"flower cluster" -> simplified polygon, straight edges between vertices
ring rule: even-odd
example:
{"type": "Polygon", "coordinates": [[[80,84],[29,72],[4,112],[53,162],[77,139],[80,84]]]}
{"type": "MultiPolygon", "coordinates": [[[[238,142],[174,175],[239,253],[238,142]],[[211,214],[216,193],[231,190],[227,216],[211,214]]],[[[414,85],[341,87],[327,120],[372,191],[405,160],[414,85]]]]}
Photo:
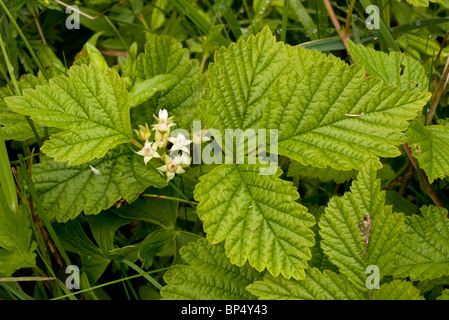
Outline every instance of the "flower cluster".
{"type": "Polygon", "coordinates": [[[166,172],[168,181],[174,178],[175,174],[180,174],[184,173],[191,163],[190,150],[189,145],[192,143],[199,143],[210,140],[205,136],[206,129],[194,134],[193,141],[187,139],[184,135],[180,133],[176,136],[170,137],[171,127],[176,125],[173,121],[173,117],[168,117],[168,113],[165,109],[159,111],[158,117],[154,117],[158,123],[152,125],[152,129],[150,130],[146,123],[145,126],[139,125],[139,130],[134,130],[140,140],[145,141],[143,148],[136,153],[144,157],[145,165],[153,158],[159,158],[165,162],[165,164],[157,168],[161,172],[166,172]],[[155,132],[153,141],[149,141],[152,135],[151,131],[155,132]],[[168,143],[172,143],[170,149],[166,150],[168,143]],[[169,151],[170,156],[164,152],[169,151]]]}

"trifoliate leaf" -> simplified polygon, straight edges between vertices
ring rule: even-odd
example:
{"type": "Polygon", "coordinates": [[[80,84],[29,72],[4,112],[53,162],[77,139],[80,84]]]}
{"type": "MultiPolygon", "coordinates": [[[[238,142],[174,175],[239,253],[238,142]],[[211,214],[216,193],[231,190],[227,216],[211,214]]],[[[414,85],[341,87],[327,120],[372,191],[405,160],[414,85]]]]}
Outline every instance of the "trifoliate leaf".
{"type": "Polygon", "coordinates": [[[394,280],[386,284],[381,285],[379,289],[374,291],[372,296],[372,300],[424,300],[424,298],[419,290],[409,281],[394,280]]]}
{"type": "Polygon", "coordinates": [[[426,126],[421,122],[421,118],[419,118],[410,125],[408,133],[408,144],[412,151],[414,157],[417,158],[420,166],[425,172],[428,177],[430,184],[437,178],[443,178],[449,174],[449,126],[441,125],[434,125],[426,126]]]}
{"type": "Polygon", "coordinates": [[[225,251],[222,245],[211,245],[206,239],[202,238],[196,242],[192,243],[181,249],[181,256],[189,265],[175,265],[165,273],[164,279],[167,284],[161,291],[162,298],[173,300],[187,299],[188,300],[252,300],[256,298],[245,289],[249,284],[261,278],[259,274],[247,264],[241,267],[233,265],[226,256],[225,251]]]}
{"type": "Polygon", "coordinates": [[[342,274],[346,275],[351,282],[362,290],[366,290],[365,284],[367,275],[366,270],[367,265],[374,265],[378,267],[380,272],[380,278],[390,273],[399,245],[399,235],[404,219],[402,214],[392,213],[392,206],[385,206],[385,191],[380,191],[380,179],[376,179],[376,170],[378,166],[376,160],[371,158],[362,168],[350,189],[343,197],[333,197],[329,202],[324,215],[321,216],[319,224],[320,229],[321,243],[324,252],[332,263],[337,266],[342,274]],[[362,236],[360,227],[367,231],[367,235],[362,236]],[[364,216],[369,216],[369,220],[364,220],[364,216]],[[367,239],[368,243],[361,240],[367,239]]]}
{"type": "Polygon", "coordinates": [[[33,120],[43,125],[57,127],[65,131],[52,135],[42,148],[43,152],[59,161],[68,161],[69,165],[77,165],[105,155],[107,151],[120,144],[128,142],[133,134],[130,121],[128,94],[125,84],[116,71],[106,68],[102,73],[97,65],[89,65],[73,66],[68,72],[68,76],[60,76],[49,80],[49,85],[37,86],[35,90],[29,89],[23,91],[23,96],[7,97],[6,102],[11,109],[19,113],[31,116],[33,120]]]}
{"type": "Polygon", "coordinates": [[[401,244],[397,254],[397,258],[393,275],[395,277],[403,278],[408,277],[412,280],[436,279],[444,275],[449,275],[449,219],[447,218],[448,212],[446,209],[432,206],[428,207],[425,206],[421,208],[422,216],[415,215],[406,218],[404,229],[400,236],[401,244]]]}
{"type": "Polygon", "coordinates": [[[134,154],[123,145],[107,153],[105,157],[77,166],[69,166],[65,163],[56,162],[48,160],[33,166],[33,180],[43,204],[43,208],[51,218],[55,218],[59,223],[75,218],[83,211],[87,214],[97,214],[102,210],[107,209],[123,198],[130,203],[136,199],[147,187],[152,186],[161,188],[167,185],[164,177],[151,167],[151,163],[146,166],[139,155],[134,154]],[[100,172],[97,174],[92,168],[100,172]]]}
{"type": "Polygon", "coordinates": [[[269,275],[264,277],[263,281],[257,281],[247,287],[247,290],[262,300],[361,300],[365,299],[362,293],[343,275],[327,270],[322,273],[317,268],[313,268],[306,271],[306,275],[305,280],[286,279],[280,276],[275,278],[269,275]]]}
{"type": "Polygon", "coordinates": [[[318,179],[324,182],[334,181],[337,183],[342,183],[350,180],[355,178],[356,174],[356,170],[347,171],[337,170],[329,167],[325,168],[318,168],[310,166],[305,166],[295,161],[292,161],[289,166],[287,174],[290,177],[297,177],[318,179]]]}
{"type": "Polygon", "coordinates": [[[357,45],[348,39],[350,51],[357,63],[363,66],[367,73],[378,77],[385,81],[386,84],[397,86],[402,89],[406,89],[412,91],[427,92],[429,88],[429,82],[427,78],[425,70],[420,62],[400,52],[392,52],[389,54],[366,47],[360,44],[357,45]]]}
{"type": "Polygon", "coordinates": [[[203,226],[209,241],[214,244],[226,240],[225,246],[227,255],[233,263],[242,266],[247,260],[256,270],[261,271],[267,268],[269,272],[275,276],[281,274],[287,278],[293,277],[297,279],[304,279],[304,271],[307,267],[307,260],[311,259],[310,247],[314,245],[314,233],[309,229],[314,223],[315,219],[308,213],[306,208],[294,201],[300,196],[290,182],[279,179],[282,170],[278,169],[277,175],[259,175],[264,166],[255,164],[242,164],[240,165],[222,165],[214,169],[209,173],[202,176],[194,191],[195,198],[200,202],[197,208],[198,217],[205,222],[203,226]]]}
{"type": "Polygon", "coordinates": [[[372,156],[395,157],[401,154],[397,147],[407,139],[401,131],[407,130],[409,120],[415,117],[430,97],[430,93],[420,93],[412,91],[402,91],[396,87],[386,86],[379,78],[373,77],[365,78],[365,71],[358,65],[340,67],[341,63],[324,63],[305,67],[302,71],[283,76],[276,83],[268,100],[260,127],[267,129],[275,129],[279,130],[278,154],[287,156],[305,165],[323,168],[330,167],[340,170],[359,169],[372,156]]]}
{"type": "Polygon", "coordinates": [[[17,213],[13,214],[9,208],[9,207],[4,196],[2,188],[0,188],[0,273],[4,276],[9,276],[19,269],[26,267],[35,267],[35,255],[34,251],[38,245],[35,242],[31,241],[32,232],[30,228],[30,221],[26,210],[23,205],[19,206],[17,213]]]}
{"type": "Polygon", "coordinates": [[[197,60],[191,59],[188,50],[183,48],[173,37],[165,35],[161,36],[151,35],[145,46],[145,52],[139,55],[135,67],[135,83],[151,79],[159,75],[170,75],[176,80],[164,89],[154,94],[149,101],[138,107],[132,109],[132,118],[144,123],[146,121],[153,122],[153,116],[158,114],[159,109],[165,109],[169,111],[170,116],[175,116],[175,122],[180,128],[192,126],[192,122],[196,115],[196,108],[202,88],[199,65],[197,60]]]}

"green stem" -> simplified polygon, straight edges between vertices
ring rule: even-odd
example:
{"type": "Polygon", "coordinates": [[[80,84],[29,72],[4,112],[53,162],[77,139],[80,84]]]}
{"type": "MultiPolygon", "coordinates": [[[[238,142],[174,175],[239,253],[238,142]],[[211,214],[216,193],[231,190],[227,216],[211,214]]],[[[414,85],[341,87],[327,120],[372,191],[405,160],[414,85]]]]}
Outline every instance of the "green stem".
{"type": "Polygon", "coordinates": [[[162,195],[148,194],[141,194],[142,197],[155,198],[169,200],[181,202],[189,204],[194,202],[192,201],[189,203],[189,201],[183,199],[167,196],[162,195]]]}

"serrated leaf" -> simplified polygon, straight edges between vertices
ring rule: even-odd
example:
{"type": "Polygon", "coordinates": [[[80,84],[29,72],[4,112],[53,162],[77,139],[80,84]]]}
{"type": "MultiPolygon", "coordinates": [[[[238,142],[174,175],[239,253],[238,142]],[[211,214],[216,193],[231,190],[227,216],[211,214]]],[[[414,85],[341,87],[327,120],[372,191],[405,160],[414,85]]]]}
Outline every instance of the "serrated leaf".
{"type": "Polygon", "coordinates": [[[152,167],[150,162],[146,167],[141,156],[134,154],[125,146],[120,146],[109,152],[101,159],[95,160],[88,163],[76,166],[69,166],[65,163],[48,160],[33,166],[33,181],[43,204],[43,208],[49,217],[56,219],[59,223],[75,218],[83,211],[87,214],[97,214],[102,210],[107,209],[123,198],[130,203],[136,199],[147,187],[152,186],[160,188],[167,186],[165,178],[152,167]]]}
{"type": "Polygon", "coordinates": [[[408,128],[408,120],[413,119],[430,98],[430,94],[410,91],[387,85],[380,79],[376,77],[365,78],[365,72],[361,66],[355,65],[350,67],[338,58],[302,48],[293,48],[281,42],[277,42],[267,27],[262,32],[217,51],[214,63],[210,65],[208,71],[209,87],[205,90],[200,102],[199,109],[207,127],[219,130],[224,137],[225,130],[270,129],[278,130],[277,152],[271,144],[272,152],[290,157],[304,165],[322,168],[330,167],[341,170],[359,169],[372,155],[384,157],[397,157],[400,153],[397,146],[405,142],[406,138],[402,132],[408,128]]]}
{"type": "Polygon", "coordinates": [[[288,168],[287,176],[292,177],[300,176],[301,177],[317,179],[321,180],[323,182],[335,181],[337,183],[342,183],[350,180],[356,178],[356,171],[354,170],[349,171],[337,170],[329,167],[325,168],[318,168],[310,166],[305,166],[295,161],[292,161],[288,168]]]}
{"type": "Polygon", "coordinates": [[[167,89],[155,93],[150,100],[141,106],[132,109],[132,118],[142,122],[146,121],[153,122],[153,114],[157,115],[159,109],[165,109],[169,111],[170,116],[175,116],[175,122],[180,128],[192,126],[192,122],[196,115],[196,107],[202,87],[199,65],[197,59],[190,59],[190,55],[187,49],[182,48],[181,44],[177,42],[175,38],[165,35],[159,36],[155,35],[151,35],[145,46],[145,52],[140,54],[137,59],[135,67],[135,83],[151,79],[159,75],[170,75],[176,79],[175,83],[170,85],[167,89]]]}
{"type": "Polygon", "coordinates": [[[420,166],[425,172],[429,179],[430,184],[437,178],[443,178],[449,174],[449,126],[441,125],[434,125],[426,126],[421,122],[421,118],[419,118],[410,125],[408,133],[408,144],[412,151],[414,157],[417,158],[420,166]]]}
{"type": "Polygon", "coordinates": [[[219,130],[223,133],[225,129],[246,129],[256,127],[262,115],[265,103],[273,84],[280,75],[286,72],[289,62],[286,46],[282,43],[276,41],[267,26],[256,36],[251,35],[247,40],[240,40],[236,43],[231,44],[228,48],[223,47],[215,53],[214,62],[209,65],[208,70],[209,87],[204,91],[200,104],[199,109],[207,127],[219,130]]]}
{"type": "Polygon", "coordinates": [[[399,235],[404,219],[402,214],[392,213],[392,206],[385,206],[385,191],[380,191],[380,179],[376,179],[377,162],[372,158],[362,168],[350,189],[343,197],[333,197],[329,202],[324,215],[321,216],[319,223],[322,249],[332,263],[338,267],[341,273],[347,276],[349,280],[361,290],[366,290],[365,283],[367,275],[366,270],[367,265],[376,265],[380,271],[380,278],[390,273],[399,245],[399,235]],[[364,258],[365,244],[362,240],[361,231],[358,225],[358,221],[364,226],[363,217],[369,214],[372,222],[369,228],[370,234],[366,252],[364,258]]]}
{"type": "Polygon", "coordinates": [[[52,126],[65,130],[52,136],[45,143],[41,150],[58,161],[68,161],[69,165],[77,165],[105,155],[107,151],[120,144],[127,143],[133,135],[130,122],[128,94],[125,83],[119,76],[117,72],[107,68],[102,72],[97,65],[89,65],[73,66],[68,72],[68,76],[61,76],[50,79],[49,85],[37,86],[35,90],[29,89],[23,91],[23,96],[8,97],[4,99],[11,109],[21,114],[28,115],[37,122],[46,126],[52,126]]]}
{"type": "Polygon", "coordinates": [[[327,270],[322,273],[317,268],[307,269],[305,280],[284,279],[284,277],[279,277],[265,276],[263,281],[257,281],[247,287],[247,290],[262,300],[361,300],[365,299],[362,293],[343,275],[327,270]]]}
{"type": "Polygon", "coordinates": [[[425,206],[421,208],[422,217],[415,215],[406,218],[404,229],[400,236],[401,244],[397,254],[397,258],[393,274],[394,277],[401,278],[409,277],[413,281],[418,280],[435,279],[445,275],[449,275],[449,219],[447,218],[448,212],[446,209],[432,206],[429,207],[425,206]]]}
{"type": "Polygon", "coordinates": [[[199,202],[197,212],[200,219],[204,221],[203,227],[207,235],[207,239],[215,244],[226,240],[225,246],[227,255],[232,263],[242,266],[247,260],[256,270],[261,271],[267,268],[269,272],[275,276],[281,274],[287,278],[293,277],[297,279],[304,279],[304,271],[307,267],[307,260],[311,259],[310,247],[314,245],[314,233],[309,229],[315,222],[313,216],[308,213],[306,208],[294,201],[300,196],[290,182],[280,179],[281,170],[279,168],[276,175],[260,175],[260,170],[265,167],[261,165],[243,164],[239,165],[222,165],[214,169],[209,173],[202,176],[194,191],[194,196],[199,202]]]}
{"type": "Polygon", "coordinates": [[[427,92],[429,88],[429,82],[427,78],[425,70],[420,62],[400,52],[392,52],[389,54],[366,47],[360,44],[356,45],[352,40],[348,40],[350,51],[357,63],[363,66],[367,73],[378,77],[385,81],[386,84],[394,85],[407,90],[422,92],[427,92]]]}
{"type": "Polygon", "coordinates": [[[212,245],[205,239],[203,238],[194,243],[191,243],[187,246],[181,249],[181,256],[189,265],[176,265],[170,268],[164,275],[164,279],[167,284],[161,291],[162,298],[173,300],[251,300],[256,298],[244,289],[252,282],[261,278],[259,274],[247,264],[241,267],[234,266],[226,256],[225,251],[222,245],[212,245]]]}
{"type": "Polygon", "coordinates": [[[424,300],[424,298],[419,290],[409,281],[394,280],[386,284],[381,285],[379,290],[374,290],[372,297],[372,300],[424,300]]]}
{"type": "Polygon", "coordinates": [[[19,269],[26,267],[35,267],[35,255],[34,251],[38,245],[33,241],[31,241],[32,232],[30,228],[30,221],[27,215],[27,212],[24,206],[19,206],[17,213],[13,214],[10,210],[8,205],[4,197],[3,191],[0,187],[0,273],[4,276],[9,276],[19,269]]]}
{"type": "Polygon", "coordinates": [[[340,67],[341,63],[324,63],[310,66],[299,72],[295,72],[282,77],[276,83],[266,106],[261,124],[262,128],[279,130],[278,154],[287,156],[303,164],[322,168],[329,167],[340,170],[359,169],[371,156],[394,157],[401,155],[397,147],[407,139],[401,131],[407,130],[409,120],[415,117],[430,97],[430,93],[421,93],[409,91],[402,91],[396,87],[386,86],[379,78],[373,77],[365,78],[365,71],[358,65],[340,67]]]}

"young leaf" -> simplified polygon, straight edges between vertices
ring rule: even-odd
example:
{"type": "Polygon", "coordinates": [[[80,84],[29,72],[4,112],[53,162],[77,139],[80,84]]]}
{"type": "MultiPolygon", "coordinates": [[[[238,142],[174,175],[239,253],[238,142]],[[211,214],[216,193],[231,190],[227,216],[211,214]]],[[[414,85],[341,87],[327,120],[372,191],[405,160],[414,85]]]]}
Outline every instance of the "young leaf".
{"type": "Polygon", "coordinates": [[[397,255],[393,276],[403,278],[408,277],[412,280],[436,279],[444,275],[449,275],[449,220],[447,217],[448,213],[446,209],[432,206],[428,207],[425,206],[421,208],[422,217],[415,215],[406,218],[404,229],[400,236],[401,245],[397,255]]]}
{"type": "Polygon", "coordinates": [[[11,109],[19,113],[30,116],[37,122],[47,126],[52,126],[65,130],[51,136],[50,140],[46,141],[42,148],[43,152],[59,161],[67,161],[70,166],[84,163],[96,158],[102,158],[107,151],[122,143],[127,143],[133,135],[130,122],[128,94],[124,81],[120,78],[117,72],[107,68],[102,72],[97,65],[89,65],[73,66],[68,72],[68,76],[61,76],[50,79],[49,85],[37,86],[35,90],[29,89],[23,91],[23,96],[17,96],[4,98],[11,109]]]}
{"type": "Polygon", "coordinates": [[[443,289],[441,296],[438,297],[437,300],[449,300],[449,289],[445,289],[444,291],[443,289]]]}
{"type": "Polygon", "coordinates": [[[166,109],[171,115],[175,116],[176,122],[180,127],[185,127],[192,126],[192,122],[196,114],[196,107],[202,87],[198,61],[190,58],[188,50],[183,48],[174,38],[166,35],[161,36],[151,35],[145,46],[145,52],[139,55],[135,67],[135,82],[137,83],[154,78],[159,75],[169,75],[176,81],[167,82],[168,86],[155,93],[149,101],[141,107],[132,108],[132,118],[135,119],[153,121],[153,114],[157,115],[159,109],[166,109]]]}
{"type": "Polygon", "coordinates": [[[379,290],[374,290],[373,297],[372,295],[372,300],[424,300],[424,298],[419,290],[409,281],[394,280],[386,284],[380,286],[379,290]]]}
{"type": "Polygon", "coordinates": [[[402,53],[395,51],[389,54],[366,47],[360,44],[357,45],[348,39],[350,51],[357,63],[363,66],[367,73],[378,77],[385,81],[386,84],[394,85],[406,90],[422,92],[428,92],[429,82],[427,78],[426,73],[422,65],[416,60],[402,53]]]}
{"type": "Polygon", "coordinates": [[[273,277],[269,275],[265,276],[263,281],[256,281],[248,286],[247,290],[262,300],[361,300],[365,299],[362,293],[354,286],[347,279],[344,275],[327,270],[322,273],[317,268],[313,268],[306,271],[306,275],[305,280],[298,281],[293,279],[286,279],[283,277],[273,277]]]}
{"type": "Polygon", "coordinates": [[[0,188],[0,273],[4,276],[9,276],[15,272],[15,271],[25,267],[35,267],[35,255],[34,251],[38,245],[35,242],[31,240],[32,231],[31,231],[27,212],[24,206],[19,206],[17,212],[13,215],[5,199],[2,188],[0,188]]]}
{"type": "Polygon", "coordinates": [[[408,133],[408,143],[412,151],[414,157],[417,158],[420,166],[425,172],[428,177],[430,184],[437,178],[443,178],[449,174],[449,126],[441,125],[435,125],[425,126],[422,122],[420,117],[410,125],[408,133]]]}
{"type": "Polygon", "coordinates": [[[226,240],[225,244],[226,252],[232,263],[242,266],[247,260],[256,270],[261,271],[267,268],[269,272],[275,276],[281,274],[287,278],[293,277],[298,280],[304,278],[304,271],[307,267],[307,260],[311,259],[310,247],[314,245],[314,235],[310,228],[315,222],[314,217],[308,213],[306,208],[294,201],[300,196],[290,182],[280,179],[281,172],[279,168],[276,175],[259,175],[263,165],[240,164],[242,165],[222,165],[214,169],[209,173],[202,176],[194,191],[195,198],[200,202],[197,208],[198,217],[205,222],[203,227],[207,235],[207,239],[214,244],[226,240]]]}
{"type": "Polygon", "coordinates": [[[129,149],[124,146],[120,146],[108,153],[101,159],[92,161],[88,164],[69,166],[65,163],[56,162],[48,160],[33,166],[33,180],[43,204],[43,208],[49,217],[54,218],[60,223],[75,218],[83,211],[87,214],[97,214],[102,210],[107,209],[123,198],[129,202],[134,201],[147,187],[152,186],[160,188],[166,186],[165,178],[149,165],[145,166],[140,156],[130,153],[129,149]]]}
{"type": "Polygon", "coordinates": [[[175,265],[165,273],[164,279],[167,284],[161,291],[162,298],[173,300],[252,300],[256,298],[244,288],[254,281],[261,278],[260,274],[246,264],[242,267],[238,267],[230,263],[225,254],[225,251],[222,245],[212,245],[205,239],[203,238],[194,243],[191,243],[187,246],[181,249],[181,256],[189,265],[175,265]]]}
{"type": "Polygon", "coordinates": [[[351,191],[346,193],[343,197],[333,197],[329,202],[324,215],[321,216],[319,223],[322,249],[332,263],[338,267],[341,273],[347,276],[349,280],[361,290],[365,290],[366,270],[367,265],[375,265],[379,268],[381,277],[390,273],[399,245],[399,235],[404,219],[402,214],[392,213],[392,206],[385,206],[385,191],[380,191],[380,179],[376,179],[376,170],[378,166],[376,160],[372,158],[362,168],[351,187],[351,191]],[[362,237],[360,227],[367,231],[362,237]]]}

